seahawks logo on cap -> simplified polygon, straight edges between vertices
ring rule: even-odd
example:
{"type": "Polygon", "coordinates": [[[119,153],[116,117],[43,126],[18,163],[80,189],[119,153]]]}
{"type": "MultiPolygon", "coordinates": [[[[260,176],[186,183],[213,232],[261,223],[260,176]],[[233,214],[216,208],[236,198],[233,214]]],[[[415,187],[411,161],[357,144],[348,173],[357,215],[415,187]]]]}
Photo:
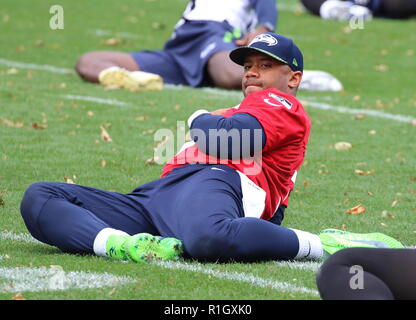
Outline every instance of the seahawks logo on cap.
{"type": "Polygon", "coordinates": [[[259,34],[261,35],[257,35],[250,43],[249,46],[250,46],[254,43],[258,42],[262,42],[267,43],[268,46],[273,46],[277,44],[278,42],[278,40],[276,38],[269,34],[259,34]]]}

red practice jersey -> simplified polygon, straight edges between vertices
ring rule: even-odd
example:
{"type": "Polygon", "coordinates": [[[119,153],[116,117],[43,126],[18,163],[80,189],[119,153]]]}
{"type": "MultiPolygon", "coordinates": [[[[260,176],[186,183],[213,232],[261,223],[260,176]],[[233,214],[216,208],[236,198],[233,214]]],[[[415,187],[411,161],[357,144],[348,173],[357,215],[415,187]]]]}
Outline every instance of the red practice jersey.
{"type": "Polygon", "coordinates": [[[223,164],[243,173],[252,181],[266,192],[266,197],[264,211],[260,218],[268,220],[272,217],[279,206],[283,204],[287,207],[290,193],[293,189],[297,173],[304,159],[311,126],[310,120],[301,103],[293,96],[273,88],[255,92],[245,97],[238,107],[227,110],[224,116],[229,117],[238,113],[245,113],[255,117],[263,128],[266,138],[266,142],[261,153],[250,159],[233,160],[216,158],[208,155],[199,150],[196,144],[192,144],[180,152],[167,163],[162,171],[162,178],[175,168],[188,164],[197,163],[223,164]]]}

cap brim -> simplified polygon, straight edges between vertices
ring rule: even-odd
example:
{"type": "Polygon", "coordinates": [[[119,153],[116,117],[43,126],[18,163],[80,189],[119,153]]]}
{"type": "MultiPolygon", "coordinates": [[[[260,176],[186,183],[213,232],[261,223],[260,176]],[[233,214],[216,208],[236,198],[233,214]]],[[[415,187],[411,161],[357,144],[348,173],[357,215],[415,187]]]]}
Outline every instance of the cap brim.
{"type": "Polygon", "coordinates": [[[255,51],[260,52],[269,56],[283,63],[288,64],[288,62],[281,58],[264,50],[258,48],[245,46],[244,46],[237,48],[230,52],[230,59],[234,62],[240,65],[244,65],[245,59],[247,55],[251,52],[255,51]]]}

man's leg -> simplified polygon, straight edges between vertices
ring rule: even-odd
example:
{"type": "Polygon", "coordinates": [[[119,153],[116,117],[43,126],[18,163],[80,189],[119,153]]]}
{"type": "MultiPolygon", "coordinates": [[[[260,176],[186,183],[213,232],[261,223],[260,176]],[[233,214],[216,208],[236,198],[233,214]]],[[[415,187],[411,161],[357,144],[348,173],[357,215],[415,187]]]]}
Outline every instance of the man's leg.
{"type": "Polygon", "coordinates": [[[208,61],[207,66],[207,72],[214,86],[225,89],[241,89],[241,81],[243,74],[243,70],[242,66],[238,65],[232,61],[229,57],[230,51],[219,51],[212,56],[208,61]]]}
{"type": "Polygon", "coordinates": [[[305,7],[307,9],[312,13],[319,16],[320,14],[320,8],[325,1],[326,0],[301,0],[302,3],[305,7]]]}
{"type": "Polygon", "coordinates": [[[25,192],[21,205],[21,214],[28,229],[35,238],[45,243],[55,246],[64,251],[83,253],[96,253],[94,246],[97,235],[104,229],[106,234],[115,233],[123,233],[132,234],[144,232],[158,233],[143,211],[138,199],[134,199],[122,194],[72,184],[40,182],[31,185],[25,192]]]}
{"type": "MultiPolygon", "coordinates": [[[[174,237],[183,241],[185,251],[193,258],[204,260],[220,260],[225,261],[233,259],[243,261],[289,259],[293,259],[302,251],[306,257],[310,248],[302,250],[298,236],[301,232],[279,226],[267,221],[255,218],[244,217],[240,177],[236,171],[226,166],[205,166],[197,171],[198,165],[189,165],[175,170],[163,179],[161,186],[153,196],[153,201],[148,207],[152,209],[152,218],[162,235],[174,237]]],[[[319,237],[309,234],[316,239],[320,244],[319,237]]]]}
{"type": "Polygon", "coordinates": [[[117,66],[121,68],[131,71],[136,71],[140,70],[135,60],[130,53],[117,52],[109,51],[95,51],[86,53],[80,57],[76,64],[75,68],[78,74],[85,80],[91,82],[98,82],[98,77],[100,72],[110,67],[117,66]]]}
{"type": "Polygon", "coordinates": [[[416,0],[381,0],[380,13],[392,18],[408,18],[412,16],[416,15],[416,0]]]}
{"type": "Polygon", "coordinates": [[[337,252],[333,255],[329,257],[321,267],[317,275],[317,285],[322,299],[335,300],[381,300],[404,299],[416,299],[416,279],[415,275],[416,265],[416,249],[349,248],[337,252]]]}

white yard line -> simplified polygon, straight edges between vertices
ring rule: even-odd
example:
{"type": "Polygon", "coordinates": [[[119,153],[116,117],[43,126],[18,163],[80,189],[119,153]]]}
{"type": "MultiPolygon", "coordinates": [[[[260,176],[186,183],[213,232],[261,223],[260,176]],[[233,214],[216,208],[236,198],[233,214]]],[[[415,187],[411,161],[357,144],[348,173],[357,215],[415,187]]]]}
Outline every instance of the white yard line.
{"type": "Polygon", "coordinates": [[[284,291],[296,293],[311,294],[309,295],[319,296],[318,290],[311,289],[301,286],[296,286],[292,284],[285,282],[262,278],[251,274],[225,271],[221,271],[205,267],[199,263],[192,263],[165,261],[153,262],[158,266],[169,269],[176,269],[195,272],[206,274],[216,278],[247,283],[253,286],[263,288],[269,288],[280,291],[284,291]]]}
{"type": "Polygon", "coordinates": [[[40,244],[41,242],[32,237],[29,233],[16,233],[9,231],[1,231],[0,234],[0,240],[6,240],[19,241],[27,243],[33,243],[40,244]]]}
{"type": "Polygon", "coordinates": [[[65,94],[67,95],[63,95],[59,96],[65,99],[76,100],[77,100],[93,102],[101,104],[105,104],[119,106],[125,107],[123,106],[128,106],[131,104],[117,100],[111,99],[107,99],[89,96],[74,95],[70,94],[65,94]]]}
{"type": "Polygon", "coordinates": [[[31,63],[26,63],[8,60],[6,59],[0,58],[0,65],[6,65],[4,66],[19,68],[33,70],[42,70],[63,74],[72,73],[75,72],[71,69],[57,67],[49,65],[42,65],[31,63]]]}
{"type": "Polygon", "coordinates": [[[305,103],[305,108],[311,107],[312,108],[325,110],[336,111],[342,113],[354,114],[355,115],[359,114],[363,114],[374,117],[392,120],[400,122],[408,123],[412,123],[416,122],[416,118],[410,116],[397,114],[391,114],[376,110],[362,109],[354,109],[349,107],[343,106],[335,106],[325,103],[315,102],[311,102],[309,101],[305,103]]]}
{"type": "Polygon", "coordinates": [[[133,278],[106,273],[97,273],[81,271],[64,271],[61,266],[51,266],[49,267],[41,267],[37,268],[25,267],[0,267],[0,292],[23,292],[27,291],[34,292],[56,290],[81,289],[88,289],[106,287],[116,286],[135,281],[133,278]]]}
{"type": "Polygon", "coordinates": [[[322,262],[310,261],[275,261],[275,262],[278,266],[287,267],[291,269],[298,269],[306,271],[310,271],[317,272],[319,268],[322,264],[322,262]]]}
{"type": "Polygon", "coordinates": [[[140,35],[127,32],[115,32],[110,30],[96,29],[89,29],[88,32],[93,34],[96,36],[113,36],[122,38],[137,39],[142,38],[144,37],[140,35]]]}
{"type": "MultiPolygon", "coordinates": [[[[404,123],[416,123],[416,118],[411,116],[396,114],[391,114],[376,110],[362,109],[354,109],[344,106],[336,106],[326,103],[306,101],[305,106],[307,108],[309,107],[317,109],[335,111],[340,113],[355,114],[363,114],[374,117],[396,121],[404,123]]],[[[0,58],[0,65],[2,64],[7,66],[28,69],[44,70],[57,73],[69,73],[74,72],[70,69],[60,68],[48,65],[41,65],[30,63],[23,63],[0,58]]],[[[109,99],[104,99],[96,97],[73,95],[64,95],[63,98],[89,101],[106,104],[122,106],[127,106],[131,104],[121,101],[109,99]]],[[[241,99],[242,95],[239,91],[231,90],[226,90],[214,88],[201,88],[202,91],[207,93],[241,99]]],[[[189,87],[165,84],[164,88],[170,90],[182,90],[189,87]]]]}

